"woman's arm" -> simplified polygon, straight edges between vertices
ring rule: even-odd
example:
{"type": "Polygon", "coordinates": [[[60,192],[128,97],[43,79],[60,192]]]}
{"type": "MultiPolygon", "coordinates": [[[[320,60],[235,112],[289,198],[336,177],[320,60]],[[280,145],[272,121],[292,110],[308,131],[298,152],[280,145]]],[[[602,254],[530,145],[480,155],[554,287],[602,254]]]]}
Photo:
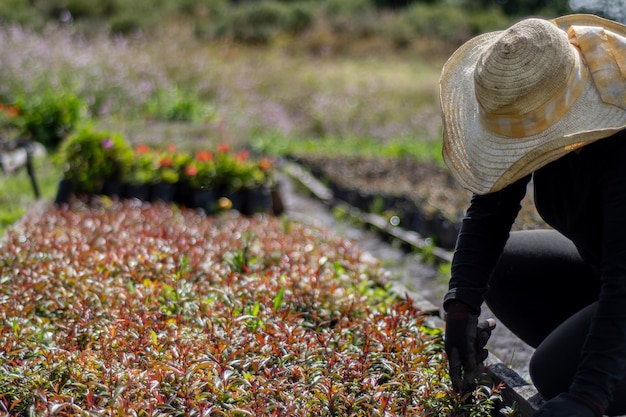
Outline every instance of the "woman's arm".
{"type": "Polygon", "coordinates": [[[478,318],[488,280],[497,260],[501,253],[507,240],[511,226],[520,208],[520,202],[526,193],[526,187],[530,177],[526,177],[500,191],[486,195],[477,195],[473,197],[460,231],[452,264],[452,273],[448,292],[444,298],[444,306],[446,313],[445,349],[448,357],[451,381],[455,391],[462,393],[471,391],[474,386],[478,362],[483,362],[477,345],[478,333],[478,318]]]}
{"type": "Polygon", "coordinates": [[[497,192],[484,195],[474,195],[465,217],[458,237],[453,260],[449,285],[449,290],[444,298],[444,309],[451,300],[458,300],[468,305],[475,314],[479,313],[487,286],[488,280],[505,245],[512,225],[521,207],[520,202],[525,196],[527,185],[531,177],[527,176],[497,192]]]}

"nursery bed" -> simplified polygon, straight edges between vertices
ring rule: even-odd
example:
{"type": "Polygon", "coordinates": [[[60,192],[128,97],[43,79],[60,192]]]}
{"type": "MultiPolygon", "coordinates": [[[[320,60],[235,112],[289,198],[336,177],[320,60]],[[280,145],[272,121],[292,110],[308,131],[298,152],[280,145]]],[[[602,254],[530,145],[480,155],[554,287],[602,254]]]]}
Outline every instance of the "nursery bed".
{"type": "Polygon", "coordinates": [[[356,243],[317,228],[274,216],[243,217],[232,211],[210,217],[200,210],[181,209],[171,205],[102,199],[87,205],[77,202],[58,210],[52,203],[34,209],[3,236],[1,256],[0,317],[5,324],[0,330],[0,409],[16,414],[95,415],[321,415],[427,415],[454,416],[473,408],[475,416],[491,416],[497,391],[488,385],[481,389],[474,405],[463,405],[449,387],[441,341],[441,330],[424,325],[424,316],[407,300],[399,300],[387,289],[388,277],[379,261],[365,255],[356,243]]]}
{"type": "MultiPolygon", "coordinates": [[[[432,238],[438,246],[449,249],[453,248],[462,218],[471,198],[471,193],[461,188],[446,170],[432,163],[420,161],[412,157],[395,158],[385,157],[299,155],[288,157],[309,170],[316,177],[331,189],[334,197],[344,201],[366,212],[375,212],[389,217],[397,216],[400,227],[418,232],[421,236],[432,238]]],[[[522,208],[512,230],[518,230],[547,227],[534,208],[532,188],[530,189],[522,203],[522,208]]]]}

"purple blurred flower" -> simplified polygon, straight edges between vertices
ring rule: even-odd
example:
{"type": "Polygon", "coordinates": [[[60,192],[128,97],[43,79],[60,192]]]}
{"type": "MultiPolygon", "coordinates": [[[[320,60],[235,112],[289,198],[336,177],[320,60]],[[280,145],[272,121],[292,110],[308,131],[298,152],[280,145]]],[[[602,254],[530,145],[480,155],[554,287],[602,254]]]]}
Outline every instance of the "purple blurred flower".
{"type": "Polygon", "coordinates": [[[114,145],[113,141],[109,138],[102,140],[101,144],[103,148],[108,149],[112,148],[114,145]]]}

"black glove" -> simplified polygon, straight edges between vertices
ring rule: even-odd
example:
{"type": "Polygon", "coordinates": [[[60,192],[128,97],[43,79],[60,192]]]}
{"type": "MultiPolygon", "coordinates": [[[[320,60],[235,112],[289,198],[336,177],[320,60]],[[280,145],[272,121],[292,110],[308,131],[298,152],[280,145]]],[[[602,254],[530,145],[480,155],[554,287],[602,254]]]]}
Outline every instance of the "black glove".
{"type": "Polygon", "coordinates": [[[473,391],[476,384],[476,378],[483,370],[483,362],[488,354],[485,346],[495,325],[494,321],[484,321],[478,324],[478,318],[465,303],[458,301],[451,301],[447,307],[445,341],[445,350],[447,354],[449,363],[449,372],[454,390],[460,394],[473,391]]]}
{"type": "Polygon", "coordinates": [[[545,403],[532,417],[601,417],[603,414],[602,406],[591,399],[583,396],[570,393],[562,393],[545,403]]]}

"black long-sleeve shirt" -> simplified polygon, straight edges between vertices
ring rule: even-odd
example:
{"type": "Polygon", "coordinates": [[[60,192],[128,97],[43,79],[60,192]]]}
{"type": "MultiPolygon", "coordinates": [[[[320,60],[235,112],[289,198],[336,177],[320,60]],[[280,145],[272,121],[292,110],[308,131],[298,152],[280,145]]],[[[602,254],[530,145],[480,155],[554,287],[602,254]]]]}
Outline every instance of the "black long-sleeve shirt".
{"type": "MultiPolygon", "coordinates": [[[[597,312],[592,321],[584,348],[582,360],[570,389],[590,394],[606,407],[610,401],[613,387],[626,376],[626,129],[615,135],[585,146],[578,152],[572,152],[538,170],[532,175],[537,211],[547,223],[573,241],[584,260],[598,268],[601,274],[601,288],[597,312]]],[[[483,301],[489,278],[508,238],[511,227],[518,213],[531,176],[527,176],[498,192],[474,196],[462,224],[456,247],[449,290],[443,301],[457,299],[465,302],[478,312],[483,301]]],[[[567,289],[563,288],[563,297],[567,297],[567,289]]]]}

